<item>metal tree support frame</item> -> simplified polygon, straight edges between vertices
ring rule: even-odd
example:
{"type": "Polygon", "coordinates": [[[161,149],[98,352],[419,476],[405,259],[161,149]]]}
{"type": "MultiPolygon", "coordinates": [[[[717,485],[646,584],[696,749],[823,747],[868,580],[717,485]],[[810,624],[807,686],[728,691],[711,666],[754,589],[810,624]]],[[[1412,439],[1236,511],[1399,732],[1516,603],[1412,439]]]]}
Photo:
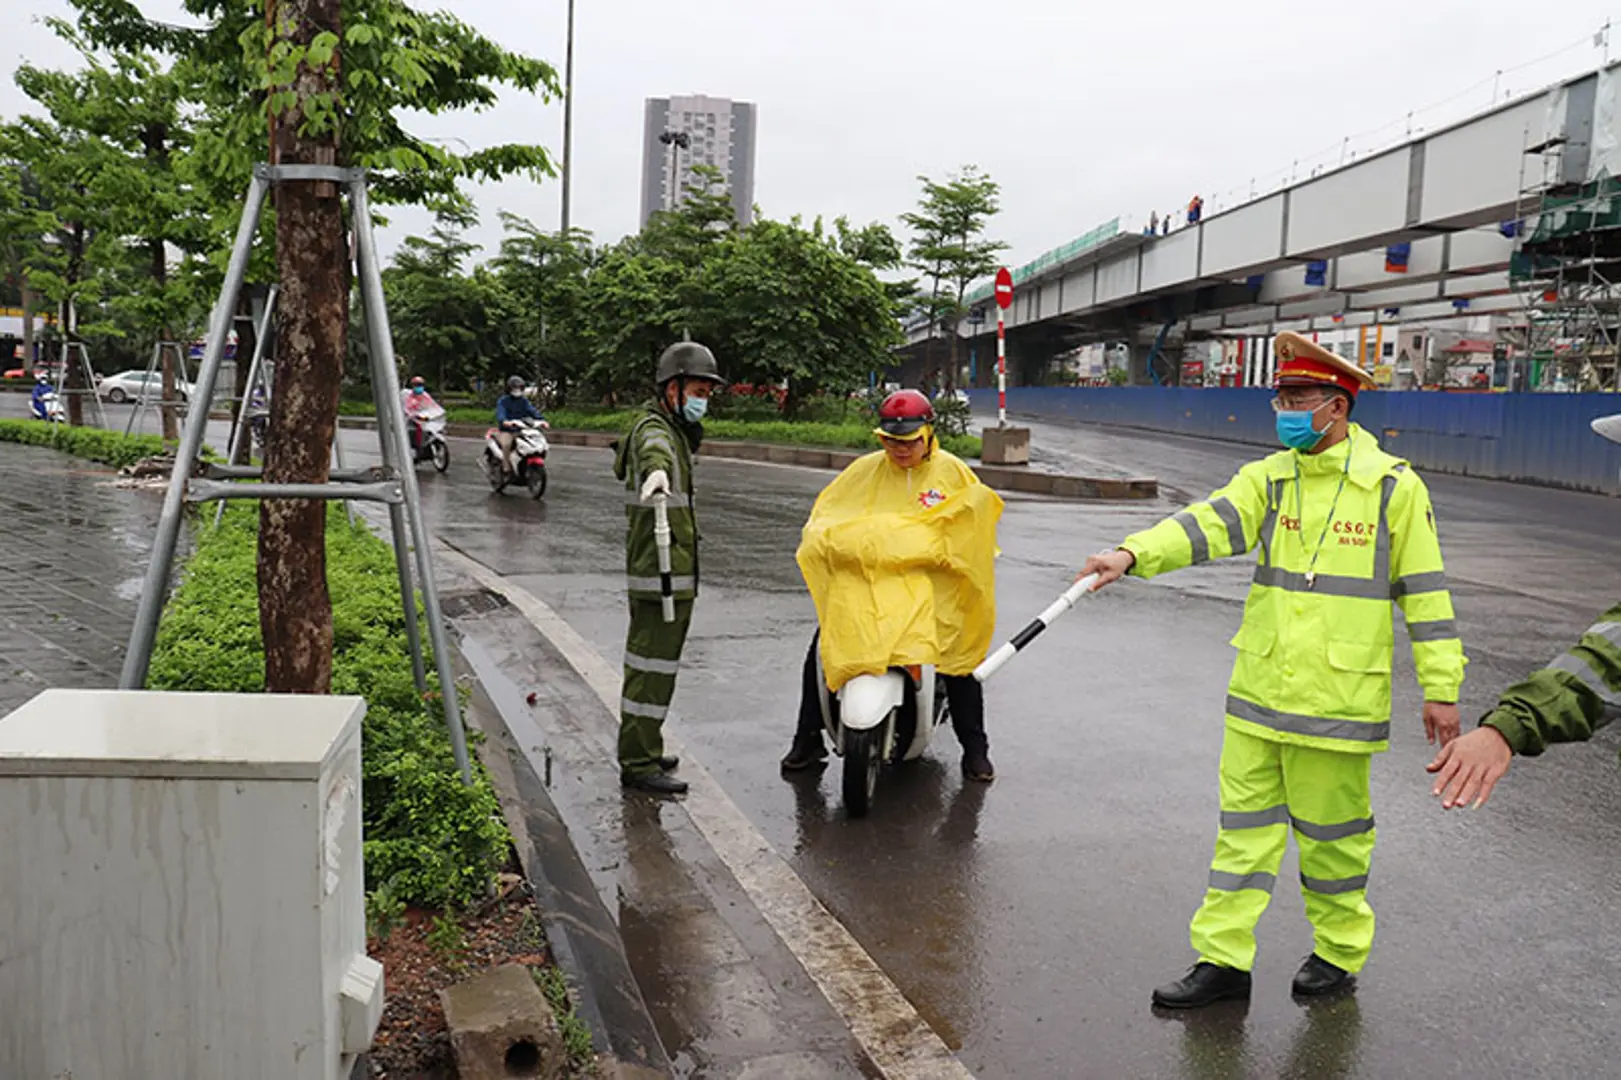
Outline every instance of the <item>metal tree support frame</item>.
{"type": "Polygon", "coordinates": [[[97,387],[97,377],[86,347],[82,342],[63,341],[61,349],[59,366],[54,390],[60,399],[70,395],[89,395],[102,428],[108,428],[105,411],[97,387]],[[87,382],[86,389],[66,389],[67,372],[71,357],[76,357],[82,368],[87,382]]]}
{"type": "MultiPolygon", "coordinates": [[[[176,368],[180,382],[190,381],[186,365],[185,349],[180,343],[171,341],[158,341],[154,346],[152,356],[146,369],[141,393],[126,423],[125,436],[131,434],[148,405],[152,380],[160,365],[163,351],[167,348],[173,352],[177,361],[176,368]]],[[[159,400],[159,407],[174,405],[178,402],[159,400]]],[[[194,403],[187,401],[187,409],[194,403]]]]}
{"type": "Polygon", "coordinates": [[[189,409],[166,495],[120,679],[121,689],[143,689],[167,591],[185,504],[221,499],[282,498],[377,501],[388,507],[413,672],[419,691],[426,691],[425,669],[417,618],[409,552],[413,548],[440,684],[445,721],[457,766],[465,783],[473,781],[412,455],[409,450],[399,399],[394,389],[396,366],[371,221],[364,170],[322,165],[256,165],[220,296],[210,320],[210,330],[193,397],[211,401],[263,205],[272,184],[323,181],[347,186],[369,348],[382,466],[377,468],[333,471],[327,484],[265,484],[259,467],[199,463],[208,409],[189,409]]]}

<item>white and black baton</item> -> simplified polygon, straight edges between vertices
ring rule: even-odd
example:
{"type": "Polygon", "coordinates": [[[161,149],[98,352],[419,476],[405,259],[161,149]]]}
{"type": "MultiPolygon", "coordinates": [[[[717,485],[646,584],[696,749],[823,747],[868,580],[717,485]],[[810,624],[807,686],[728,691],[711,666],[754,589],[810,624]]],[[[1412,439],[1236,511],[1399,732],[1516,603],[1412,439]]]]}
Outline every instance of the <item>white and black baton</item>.
{"type": "Polygon", "coordinates": [[[983,683],[1003,667],[1009,660],[1043,632],[1060,616],[1075,606],[1083,596],[1090,592],[1097,581],[1097,574],[1089,574],[1079,579],[1071,586],[1053,603],[1005,644],[985,659],[973,672],[975,679],[983,683]]]}
{"type": "Polygon", "coordinates": [[[654,497],[655,522],[654,531],[658,561],[663,619],[664,623],[673,623],[675,619],[671,562],[671,532],[668,519],[667,496],[660,494],[654,497]]]}

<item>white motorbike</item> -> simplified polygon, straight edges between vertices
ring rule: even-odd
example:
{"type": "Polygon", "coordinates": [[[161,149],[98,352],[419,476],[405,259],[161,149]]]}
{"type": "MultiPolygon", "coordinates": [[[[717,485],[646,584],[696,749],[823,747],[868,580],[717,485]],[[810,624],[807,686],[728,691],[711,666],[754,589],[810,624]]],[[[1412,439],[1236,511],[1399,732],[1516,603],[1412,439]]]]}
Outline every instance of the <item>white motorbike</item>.
{"type": "Polygon", "coordinates": [[[67,418],[65,409],[58,394],[53,390],[41,396],[37,407],[31,404],[30,414],[31,418],[52,423],[65,423],[67,418]],[[44,416],[40,415],[39,408],[44,409],[44,416]]]}
{"type": "Polygon", "coordinates": [[[498,428],[487,430],[482,465],[493,492],[502,493],[508,484],[516,481],[527,488],[531,497],[538,500],[544,495],[547,485],[546,456],[549,450],[549,445],[543,433],[542,421],[522,420],[519,428],[511,433],[516,436],[513,450],[514,468],[509,472],[503,465],[501,448],[497,439],[498,428]]]}
{"type": "Polygon", "coordinates": [[[860,818],[870,810],[882,768],[887,764],[899,764],[921,757],[928,745],[934,729],[950,720],[946,695],[933,666],[916,666],[908,668],[892,667],[882,675],[857,675],[832,695],[824,680],[818,680],[824,723],[835,753],[843,758],[842,791],[847,815],[860,818]]]}
{"type": "Polygon", "coordinates": [[[431,460],[437,471],[444,473],[448,469],[450,458],[445,433],[447,421],[445,410],[436,404],[409,415],[407,419],[416,428],[416,445],[414,462],[419,463],[431,460]]]}

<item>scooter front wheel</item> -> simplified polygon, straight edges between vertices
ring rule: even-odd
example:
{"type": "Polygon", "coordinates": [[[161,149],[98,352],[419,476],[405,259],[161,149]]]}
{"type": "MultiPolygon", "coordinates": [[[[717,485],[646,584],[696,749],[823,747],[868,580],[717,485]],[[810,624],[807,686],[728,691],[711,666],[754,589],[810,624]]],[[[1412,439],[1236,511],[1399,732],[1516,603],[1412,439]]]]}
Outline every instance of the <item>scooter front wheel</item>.
{"type": "Polygon", "coordinates": [[[547,471],[544,465],[530,467],[527,477],[527,487],[532,498],[538,500],[545,494],[548,482],[547,471]]]}
{"type": "Polygon", "coordinates": [[[882,727],[863,731],[845,731],[844,738],[843,773],[842,781],[844,802],[848,817],[857,818],[866,816],[872,804],[882,763],[882,727]]]}
{"type": "Polygon", "coordinates": [[[435,440],[431,446],[431,454],[433,463],[438,472],[447,472],[450,461],[448,446],[443,440],[435,440]]]}

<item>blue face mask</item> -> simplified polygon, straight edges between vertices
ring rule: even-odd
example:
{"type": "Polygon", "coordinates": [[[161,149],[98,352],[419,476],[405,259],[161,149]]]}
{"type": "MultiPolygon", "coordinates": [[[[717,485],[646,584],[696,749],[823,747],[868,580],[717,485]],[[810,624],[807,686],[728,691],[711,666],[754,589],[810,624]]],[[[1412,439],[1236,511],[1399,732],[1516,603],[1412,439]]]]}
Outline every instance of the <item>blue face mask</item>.
{"type": "Polygon", "coordinates": [[[412,388],[413,395],[420,395],[425,394],[425,387],[417,386],[412,388]]]}
{"type": "Polygon", "coordinates": [[[1314,409],[1308,410],[1293,410],[1279,411],[1276,415],[1276,429],[1279,440],[1286,447],[1304,451],[1309,451],[1319,443],[1326,433],[1326,429],[1322,431],[1314,430],[1313,423],[1315,412],[1328,402],[1324,402],[1314,409]]]}
{"type": "Polygon", "coordinates": [[[709,403],[709,398],[688,397],[683,405],[682,414],[686,421],[697,424],[706,416],[709,403]]]}

